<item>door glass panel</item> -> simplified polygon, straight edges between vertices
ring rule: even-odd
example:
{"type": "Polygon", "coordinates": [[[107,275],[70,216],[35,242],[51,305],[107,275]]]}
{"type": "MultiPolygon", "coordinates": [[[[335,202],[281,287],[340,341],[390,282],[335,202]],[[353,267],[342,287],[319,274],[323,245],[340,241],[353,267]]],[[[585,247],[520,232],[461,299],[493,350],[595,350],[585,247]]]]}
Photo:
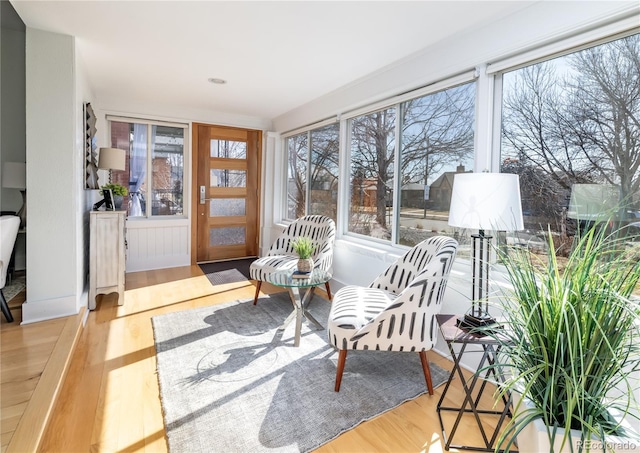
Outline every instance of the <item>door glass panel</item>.
{"type": "Polygon", "coordinates": [[[247,146],[246,142],[241,142],[226,140],[218,140],[212,139],[210,145],[210,156],[214,158],[246,159],[247,155],[247,146]]]}
{"type": "Polygon", "coordinates": [[[241,245],[245,243],[246,234],[245,231],[245,227],[224,227],[222,228],[212,228],[209,233],[210,241],[210,246],[220,246],[241,245]]]}
{"type": "Polygon", "coordinates": [[[212,199],[210,203],[210,211],[209,215],[212,217],[217,216],[244,216],[246,213],[246,200],[243,198],[229,198],[225,199],[219,198],[221,199],[212,199]]]}
{"type": "Polygon", "coordinates": [[[210,169],[210,187],[229,187],[233,188],[246,187],[246,170],[210,169]]]}

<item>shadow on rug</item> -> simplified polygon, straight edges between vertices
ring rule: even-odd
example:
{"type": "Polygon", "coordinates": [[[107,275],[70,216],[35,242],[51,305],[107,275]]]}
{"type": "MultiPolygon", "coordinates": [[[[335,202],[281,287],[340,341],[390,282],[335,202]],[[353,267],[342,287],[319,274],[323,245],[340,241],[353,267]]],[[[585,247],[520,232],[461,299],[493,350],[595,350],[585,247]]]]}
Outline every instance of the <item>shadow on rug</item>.
{"type": "MultiPolygon", "coordinates": [[[[299,348],[293,347],[294,322],[281,332],[278,327],[293,309],[286,293],[260,298],[256,307],[249,301],[239,301],[152,317],[157,356],[158,377],[167,436],[170,452],[309,452],[355,426],[426,392],[426,386],[418,354],[389,352],[351,351],[346,365],[340,393],[333,392],[337,354],[327,342],[326,332],[304,323],[299,348]]],[[[316,296],[309,310],[324,326],[328,317],[330,303],[316,296]]],[[[431,370],[434,387],[446,381],[448,372],[431,363],[431,370]]]]}
{"type": "Polygon", "coordinates": [[[249,258],[247,259],[232,260],[220,262],[199,264],[200,267],[211,283],[213,285],[217,285],[245,281],[250,279],[249,269],[250,265],[256,258],[249,258]]]}

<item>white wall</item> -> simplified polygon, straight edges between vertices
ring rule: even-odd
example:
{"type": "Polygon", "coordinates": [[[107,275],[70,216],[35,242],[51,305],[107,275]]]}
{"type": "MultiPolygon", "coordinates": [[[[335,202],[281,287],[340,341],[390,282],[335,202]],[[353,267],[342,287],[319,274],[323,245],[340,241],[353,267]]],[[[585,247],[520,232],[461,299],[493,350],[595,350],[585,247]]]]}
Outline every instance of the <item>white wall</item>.
{"type": "Polygon", "coordinates": [[[83,275],[81,243],[81,210],[83,191],[78,182],[82,161],[78,157],[78,110],[82,106],[76,90],[76,67],[75,42],[73,37],[27,28],[26,45],[26,148],[27,164],[28,224],[27,257],[28,264],[27,287],[27,299],[22,309],[24,323],[74,314],[83,303],[80,288],[84,286],[79,280],[83,275]]]}

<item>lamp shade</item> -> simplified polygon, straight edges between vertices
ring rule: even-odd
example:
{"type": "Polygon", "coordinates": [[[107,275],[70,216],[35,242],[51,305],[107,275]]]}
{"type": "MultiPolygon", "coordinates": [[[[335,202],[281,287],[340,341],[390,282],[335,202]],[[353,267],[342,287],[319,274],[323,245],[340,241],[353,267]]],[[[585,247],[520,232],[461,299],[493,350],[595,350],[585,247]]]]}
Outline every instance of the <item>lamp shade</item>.
{"type": "Polygon", "coordinates": [[[568,218],[579,220],[604,220],[614,216],[620,201],[620,188],[614,185],[602,184],[573,184],[572,187],[569,207],[567,213],[568,218]]]}
{"type": "Polygon", "coordinates": [[[124,150],[115,148],[99,148],[99,159],[98,166],[100,169],[119,170],[125,170],[125,162],[126,156],[124,150]]]}
{"type": "Polygon", "coordinates": [[[448,225],[456,227],[483,230],[506,231],[515,231],[524,229],[518,175],[502,173],[463,173],[454,175],[454,178],[448,225]]]}
{"type": "Polygon", "coordinates": [[[13,188],[22,190],[26,189],[26,163],[18,162],[4,162],[2,170],[2,186],[6,188],[13,188]]]}

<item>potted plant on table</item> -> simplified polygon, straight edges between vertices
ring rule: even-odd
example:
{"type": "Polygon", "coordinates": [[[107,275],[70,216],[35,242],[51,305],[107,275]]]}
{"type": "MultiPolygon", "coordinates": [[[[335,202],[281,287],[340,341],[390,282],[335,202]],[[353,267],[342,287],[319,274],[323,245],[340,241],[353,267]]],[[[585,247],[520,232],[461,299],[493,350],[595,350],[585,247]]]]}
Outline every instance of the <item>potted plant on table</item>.
{"type": "Polygon", "coordinates": [[[117,183],[109,183],[101,186],[101,194],[104,196],[103,190],[111,190],[114,197],[114,205],[116,209],[120,209],[122,205],[124,197],[128,194],[128,189],[125,187],[117,183]]]}
{"type": "Polygon", "coordinates": [[[298,255],[299,259],[297,263],[297,268],[299,272],[306,273],[310,273],[314,267],[314,262],[312,258],[314,251],[315,253],[316,246],[314,242],[311,238],[305,236],[301,236],[294,239],[291,244],[296,254],[298,255]]]}
{"type": "Polygon", "coordinates": [[[640,369],[640,308],[638,302],[631,297],[640,277],[640,265],[637,248],[630,248],[621,231],[609,234],[598,224],[577,238],[563,271],[559,267],[552,238],[550,233],[547,263],[539,262],[525,248],[498,252],[513,287],[502,302],[504,328],[486,332],[500,342],[502,354],[497,366],[510,371],[508,380],[498,391],[503,395],[510,393],[523,396],[515,404],[513,417],[499,440],[500,447],[509,450],[516,435],[519,451],[613,451],[612,446],[622,449],[621,442],[610,443],[609,436],[628,436],[619,421],[626,416],[637,418],[638,402],[635,398],[637,373],[640,369]],[[546,446],[536,445],[536,437],[548,441],[546,446]],[[535,424],[542,427],[542,432],[534,433],[535,424]]]}

